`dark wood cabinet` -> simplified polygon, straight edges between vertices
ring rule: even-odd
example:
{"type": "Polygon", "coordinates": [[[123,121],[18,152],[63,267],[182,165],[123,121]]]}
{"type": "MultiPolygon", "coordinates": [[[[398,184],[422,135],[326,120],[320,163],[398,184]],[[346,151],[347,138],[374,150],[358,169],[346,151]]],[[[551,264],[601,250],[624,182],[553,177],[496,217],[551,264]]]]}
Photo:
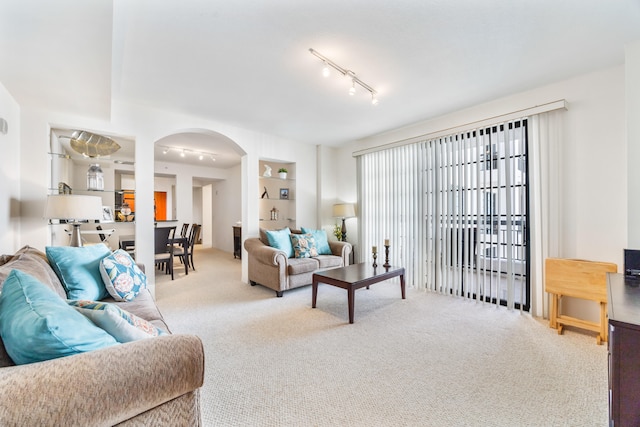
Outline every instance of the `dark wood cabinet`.
{"type": "Polygon", "coordinates": [[[241,249],[241,230],[242,230],[240,226],[233,226],[233,233],[234,255],[234,259],[237,258],[241,259],[242,250],[241,249]]]}
{"type": "Polygon", "coordinates": [[[609,353],[609,425],[615,427],[636,426],[640,425],[640,287],[640,280],[625,280],[624,274],[608,274],[608,311],[609,341],[608,345],[609,353]]]}

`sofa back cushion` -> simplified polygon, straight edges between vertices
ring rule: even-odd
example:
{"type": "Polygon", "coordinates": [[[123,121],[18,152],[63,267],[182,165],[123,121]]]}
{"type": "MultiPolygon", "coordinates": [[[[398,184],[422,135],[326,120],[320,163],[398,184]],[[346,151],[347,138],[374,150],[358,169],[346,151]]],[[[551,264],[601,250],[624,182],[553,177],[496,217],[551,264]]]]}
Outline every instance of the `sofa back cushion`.
{"type": "Polygon", "coordinates": [[[30,246],[25,246],[12,256],[8,256],[4,255],[3,258],[9,260],[0,267],[0,292],[4,283],[10,272],[15,269],[26,273],[32,276],[55,292],[60,298],[67,299],[63,285],[51,267],[44,253],[30,246]]]}

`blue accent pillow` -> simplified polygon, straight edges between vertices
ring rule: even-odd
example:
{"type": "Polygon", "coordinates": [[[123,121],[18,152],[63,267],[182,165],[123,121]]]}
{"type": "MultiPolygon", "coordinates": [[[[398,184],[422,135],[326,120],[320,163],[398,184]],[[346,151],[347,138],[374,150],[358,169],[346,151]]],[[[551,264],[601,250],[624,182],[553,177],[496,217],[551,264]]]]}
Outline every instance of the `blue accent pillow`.
{"type": "Polygon", "coordinates": [[[104,284],[109,294],[117,301],[130,301],[134,299],[142,289],[146,288],[147,282],[146,276],[136,264],[129,254],[126,250],[118,249],[100,261],[99,269],[104,284]]]}
{"type": "Polygon", "coordinates": [[[53,247],[46,247],[45,251],[50,263],[66,290],[68,299],[100,300],[109,296],[102,279],[100,272],[100,261],[111,253],[108,247],[102,243],[95,245],[80,247],[59,246],[53,247]]]}
{"type": "Polygon", "coordinates": [[[318,255],[315,239],[312,234],[291,234],[290,237],[291,241],[294,251],[295,258],[305,258],[314,257],[318,255]]]}
{"type": "Polygon", "coordinates": [[[114,338],[71,307],[53,291],[33,277],[18,270],[13,270],[4,283],[0,299],[0,331],[7,353],[16,364],[27,364],[86,352],[118,344],[114,338]]]}
{"type": "Polygon", "coordinates": [[[290,236],[291,233],[288,227],[281,230],[266,230],[267,238],[270,246],[283,251],[290,258],[294,256],[294,252],[293,247],[291,243],[290,236]]]}
{"type": "Polygon", "coordinates": [[[103,329],[121,343],[165,335],[166,333],[149,322],[122,309],[114,304],[90,301],[67,300],[67,304],[92,321],[94,324],[103,329]]]}
{"type": "Polygon", "coordinates": [[[321,229],[319,230],[309,229],[302,226],[301,231],[306,234],[311,234],[314,236],[318,255],[333,255],[329,245],[326,231],[321,229]]]}

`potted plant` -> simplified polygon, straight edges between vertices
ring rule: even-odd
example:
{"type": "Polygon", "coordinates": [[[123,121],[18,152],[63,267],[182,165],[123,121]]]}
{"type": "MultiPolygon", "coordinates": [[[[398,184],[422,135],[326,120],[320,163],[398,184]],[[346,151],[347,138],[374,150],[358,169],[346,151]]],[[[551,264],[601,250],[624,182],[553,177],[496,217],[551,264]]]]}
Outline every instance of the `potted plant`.
{"type": "Polygon", "coordinates": [[[288,170],[285,168],[279,168],[278,171],[279,177],[282,179],[286,179],[287,177],[288,170]]]}

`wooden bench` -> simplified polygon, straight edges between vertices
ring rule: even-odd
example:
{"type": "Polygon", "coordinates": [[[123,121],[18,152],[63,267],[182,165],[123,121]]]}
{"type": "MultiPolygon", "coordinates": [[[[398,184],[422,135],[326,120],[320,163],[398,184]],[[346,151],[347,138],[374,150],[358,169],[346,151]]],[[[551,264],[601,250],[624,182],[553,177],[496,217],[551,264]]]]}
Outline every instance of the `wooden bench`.
{"type": "Polygon", "coordinates": [[[551,304],[549,316],[550,320],[550,327],[557,329],[559,335],[563,333],[564,324],[598,332],[597,339],[597,345],[608,341],[608,331],[606,318],[607,314],[607,283],[606,272],[617,273],[617,265],[612,263],[588,261],[584,260],[550,258],[545,260],[545,291],[551,295],[551,304]],[[560,314],[559,310],[560,300],[564,296],[579,298],[598,302],[600,306],[600,321],[597,323],[560,314]]]}

